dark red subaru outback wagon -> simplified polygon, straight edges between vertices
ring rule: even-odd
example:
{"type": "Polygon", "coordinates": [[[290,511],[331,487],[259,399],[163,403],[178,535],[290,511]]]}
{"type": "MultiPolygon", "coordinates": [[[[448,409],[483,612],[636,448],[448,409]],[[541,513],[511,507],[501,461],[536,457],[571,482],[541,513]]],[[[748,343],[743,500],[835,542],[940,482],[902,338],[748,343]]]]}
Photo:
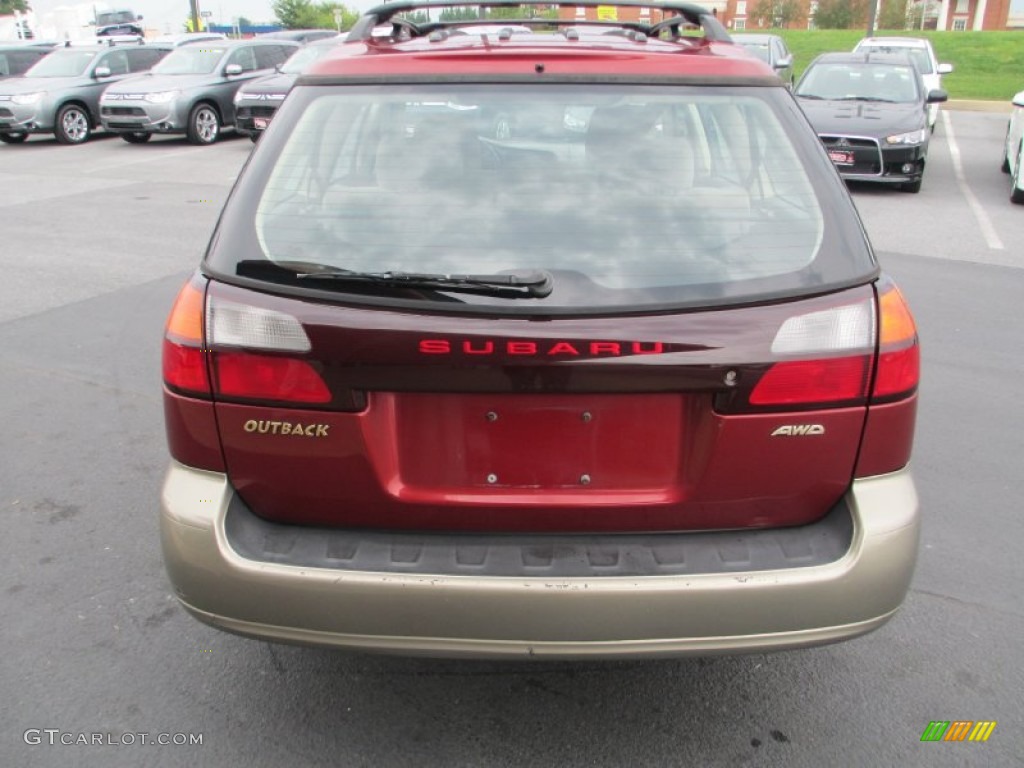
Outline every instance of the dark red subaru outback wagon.
{"type": "Polygon", "coordinates": [[[915,324],[896,286],[881,273],[847,190],[783,82],[730,40],[714,16],[698,6],[619,0],[617,21],[590,22],[599,0],[581,0],[544,19],[524,13],[530,34],[431,19],[453,3],[397,1],[370,10],[335,51],[299,80],[237,181],[199,269],[181,291],[166,326],[163,373],[171,463],[162,492],[162,543],[171,582],[187,611],[218,628],[270,640],[433,655],[590,657],[754,651],[809,646],[863,635],[892,617],[906,594],[916,557],[920,509],[909,469],[919,368],[915,324]]]}

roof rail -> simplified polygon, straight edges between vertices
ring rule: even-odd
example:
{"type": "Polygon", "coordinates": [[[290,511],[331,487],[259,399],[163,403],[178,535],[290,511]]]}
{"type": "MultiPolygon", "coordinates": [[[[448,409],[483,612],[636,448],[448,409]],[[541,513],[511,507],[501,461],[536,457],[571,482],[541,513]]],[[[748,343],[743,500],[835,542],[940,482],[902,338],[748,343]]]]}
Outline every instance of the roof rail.
{"type": "Polygon", "coordinates": [[[701,28],[707,40],[729,41],[731,37],[712,11],[696,4],[666,0],[558,0],[540,3],[524,3],[519,0],[485,0],[467,3],[463,0],[395,0],[367,10],[354,26],[346,38],[346,42],[368,41],[372,38],[374,29],[389,23],[393,24],[395,37],[403,34],[413,37],[429,36],[433,31],[459,27],[470,27],[476,24],[510,24],[534,27],[573,27],[592,26],[630,29],[647,37],[657,37],[665,29],[677,34],[681,26],[692,25],[701,28]],[[481,8],[550,8],[555,6],[576,8],[619,7],[641,8],[660,11],[663,18],[654,24],[620,21],[583,21],[578,19],[524,18],[480,19],[415,23],[406,18],[401,18],[401,14],[438,9],[476,7],[481,8]]]}

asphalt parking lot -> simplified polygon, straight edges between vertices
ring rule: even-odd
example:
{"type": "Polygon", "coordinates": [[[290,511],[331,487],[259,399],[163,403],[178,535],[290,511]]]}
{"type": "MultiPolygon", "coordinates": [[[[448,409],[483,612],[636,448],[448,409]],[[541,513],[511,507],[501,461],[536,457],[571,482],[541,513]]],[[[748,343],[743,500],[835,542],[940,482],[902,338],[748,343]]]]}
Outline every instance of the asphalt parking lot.
{"type": "Polygon", "coordinates": [[[181,282],[200,259],[222,203],[252,147],[247,139],[231,138],[209,148],[161,138],[137,147],[107,136],[80,147],[62,147],[46,136],[0,150],[0,424],[0,466],[2,655],[0,665],[0,766],[291,766],[954,765],[1007,766],[1024,764],[1024,578],[1021,456],[1024,452],[1024,379],[1020,371],[1020,305],[1024,292],[1024,207],[1010,205],[1008,177],[998,171],[1006,115],[947,110],[937,129],[921,194],[857,186],[852,192],[884,267],[896,277],[917,315],[922,338],[923,378],[914,465],[925,518],[918,569],[904,610],[881,630],[849,643],[799,652],[633,663],[510,663],[388,658],[270,645],[219,633],[188,618],[170,595],[160,556],[155,514],[165,458],[160,393],[160,342],[164,317],[181,282]],[[921,734],[933,720],[996,720],[988,743],[921,743],[921,734]]]}

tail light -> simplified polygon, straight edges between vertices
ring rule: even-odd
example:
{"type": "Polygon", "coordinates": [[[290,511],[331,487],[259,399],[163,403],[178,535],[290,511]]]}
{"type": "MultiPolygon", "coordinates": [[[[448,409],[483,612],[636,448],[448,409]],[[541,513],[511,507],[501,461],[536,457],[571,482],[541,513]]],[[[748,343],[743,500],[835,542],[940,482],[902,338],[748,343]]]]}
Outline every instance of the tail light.
{"type": "Polygon", "coordinates": [[[203,345],[203,327],[205,283],[197,276],[184,285],[180,291],[169,315],[165,331],[162,360],[163,378],[168,387],[175,391],[194,396],[209,397],[211,392],[207,368],[206,351],[203,345]]]}
{"type": "Polygon", "coordinates": [[[856,405],[866,401],[871,378],[875,343],[875,315],[873,303],[869,298],[859,302],[791,317],[782,323],[770,347],[774,361],[750,391],[748,405],[754,408],[793,408],[856,405]]]}
{"type": "Polygon", "coordinates": [[[885,402],[903,398],[915,392],[919,382],[920,370],[918,338],[915,323],[907,305],[900,292],[891,282],[880,286],[879,297],[879,314],[880,322],[878,368],[872,392],[872,402],[885,402]]]}
{"type": "Polygon", "coordinates": [[[855,475],[859,477],[869,477],[896,471],[906,466],[911,456],[916,418],[917,391],[920,372],[918,336],[913,319],[901,294],[892,283],[884,282],[878,288],[879,316],[879,346],[877,370],[855,475]]]}
{"type": "Polygon", "coordinates": [[[298,356],[310,352],[311,342],[296,317],[278,311],[226,301],[205,293],[203,280],[197,277],[182,288],[169,316],[163,347],[163,379],[171,390],[193,397],[289,404],[325,404],[332,400],[331,392],[312,362],[298,356]]]}
{"type": "Polygon", "coordinates": [[[297,404],[324,404],[331,401],[331,393],[313,364],[293,355],[309,353],[311,343],[303,327],[295,317],[282,312],[223,300],[213,295],[207,301],[206,322],[209,344],[212,354],[212,369],[215,394],[218,398],[266,401],[297,404]]]}
{"type": "Polygon", "coordinates": [[[790,317],[781,324],[771,344],[771,364],[747,369],[757,377],[754,383],[718,399],[719,410],[740,412],[858,406],[889,403],[905,399],[916,392],[919,379],[919,349],[915,323],[907,306],[896,286],[884,278],[878,287],[877,297],[790,317]]]}

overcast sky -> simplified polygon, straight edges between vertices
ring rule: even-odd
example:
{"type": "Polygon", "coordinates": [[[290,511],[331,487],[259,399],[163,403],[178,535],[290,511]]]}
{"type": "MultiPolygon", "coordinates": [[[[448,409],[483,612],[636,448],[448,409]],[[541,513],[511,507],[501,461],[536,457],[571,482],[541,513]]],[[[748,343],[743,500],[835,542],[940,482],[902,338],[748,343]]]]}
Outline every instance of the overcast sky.
{"type": "MultiPolygon", "coordinates": [[[[190,12],[189,0],[112,0],[98,3],[97,7],[119,8],[127,7],[144,16],[145,26],[163,33],[180,31],[190,12]]],[[[275,17],[271,5],[271,0],[199,0],[201,10],[211,12],[210,21],[215,24],[231,24],[235,18],[243,16],[255,23],[274,21],[275,17]]],[[[90,4],[80,4],[63,0],[30,0],[41,25],[45,14],[58,8],[79,7],[88,18],[90,4]]],[[[350,0],[344,3],[347,7],[362,10],[377,4],[377,0],[350,0]]],[[[1024,0],[1011,0],[1011,15],[1024,15],[1024,0]]]]}
{"type": "MultiPolygon", "coordinates": [[[[191,12],[188,0],[112,0],[95,4],[101,9],[129,8],[144,17],[144,26],[163,32],[179,32],[191,12]]],[[[231,24],[234,18],[243,16],[255,23],[274,21],[275,17],[271,5],[271,0],[199,0],[200,10],[211,12],[210,22],[216,24],[231,24]]],[[[91,3],[81,4],[64,0],[29,0],[40,24],[46,14],[58,8],[80,7],[88,18],[91,3]]],[[[376,4],[375,0],[356,0],[342,3],[350,8],[364,9],[376,4]]]]}

